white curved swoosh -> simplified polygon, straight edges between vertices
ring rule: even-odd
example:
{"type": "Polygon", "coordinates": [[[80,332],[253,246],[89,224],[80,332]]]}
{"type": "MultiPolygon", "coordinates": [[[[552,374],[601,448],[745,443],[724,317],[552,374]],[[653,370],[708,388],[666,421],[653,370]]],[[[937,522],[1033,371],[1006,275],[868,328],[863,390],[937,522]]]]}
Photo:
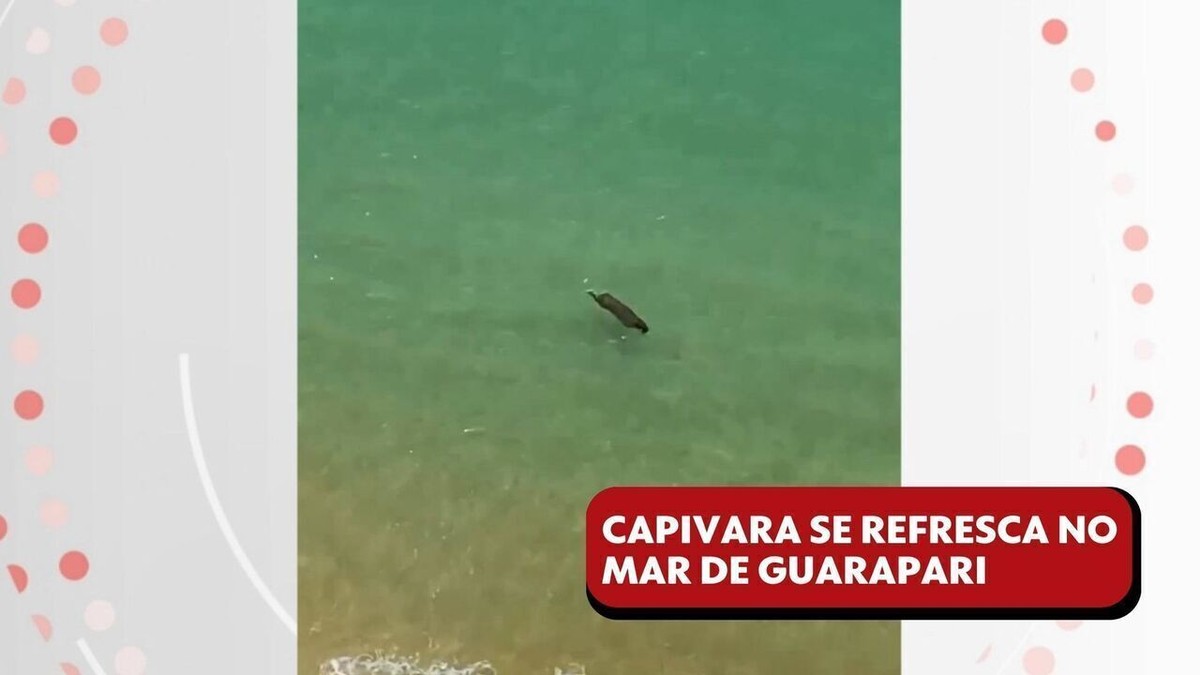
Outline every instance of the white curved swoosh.
{"type": "Polygon", "coordinates": [[[220,529],[240,566],[262,598],[293,635],[297,634],[296,620],[292,617],[273,594],[262,579],[249,559],[237,538],[219,501],[209,473],[200,442],[194,411],[190,378],[189,358],[187,354],[180,354],[179,360],[180,383],[184,412],[191,449],[200,479],[211,510],[220,529]]]}

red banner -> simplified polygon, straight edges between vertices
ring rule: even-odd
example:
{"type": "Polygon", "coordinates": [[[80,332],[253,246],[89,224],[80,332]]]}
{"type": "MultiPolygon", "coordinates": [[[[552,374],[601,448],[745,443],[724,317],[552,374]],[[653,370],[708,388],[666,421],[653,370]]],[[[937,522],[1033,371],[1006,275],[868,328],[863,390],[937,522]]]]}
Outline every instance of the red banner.
{"type": "Polygon", "coordinates": [[[598,613],[613,619],[809,618],[814,619],[1114,619],[1130,613],[1140,598],[1140,510],[1130,494],[1115,488],[956,488],[614,487],[595,495],[586,515],[586,575],[588,598],[598,613]]]}

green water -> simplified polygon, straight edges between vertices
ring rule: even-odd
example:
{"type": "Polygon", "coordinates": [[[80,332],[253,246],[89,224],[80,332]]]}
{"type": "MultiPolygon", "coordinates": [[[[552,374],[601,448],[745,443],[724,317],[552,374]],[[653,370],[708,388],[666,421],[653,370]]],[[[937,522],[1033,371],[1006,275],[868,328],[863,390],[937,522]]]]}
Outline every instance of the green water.
{"type": "Polygon", "coordinates": [[[895,0],[783,1],[542,0],[301,0],[300,408],[301,668],[311,675],[320,659],[382,647],[465,660],[490,659],[503,675],[536,674],[575,660],[595,674],[738,675],[899,673],[899,627],[883,623],[612,623],[593,614],[583,593],[581,522],[587,501],[599,488],[621,483],[897,483],[899,479],[899,2],[895,0]],[[625,330],[583,293],[588,288],[611,291],[638,310],[652,327],[647,336],[625,330]]]}

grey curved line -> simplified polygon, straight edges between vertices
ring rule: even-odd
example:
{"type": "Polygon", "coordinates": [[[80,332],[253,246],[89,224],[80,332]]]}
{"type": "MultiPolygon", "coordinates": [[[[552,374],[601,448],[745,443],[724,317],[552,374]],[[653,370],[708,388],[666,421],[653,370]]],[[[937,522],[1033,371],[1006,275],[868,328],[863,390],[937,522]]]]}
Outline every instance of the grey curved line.
{"type": "Polygon", "coordinates": [[[256,590],[269,607],[293,635],[297,634],[296,620],[291,616],[274,595],[260,576],[239,542],[218,498],[209,473],[200,442],[194,411],[191,388],[189,358],[187,354],[179,354],[180,383],[183,407],[191,450],[202,485],[211,510],[226,541],[243,571],[247,576],[256,590]]]}

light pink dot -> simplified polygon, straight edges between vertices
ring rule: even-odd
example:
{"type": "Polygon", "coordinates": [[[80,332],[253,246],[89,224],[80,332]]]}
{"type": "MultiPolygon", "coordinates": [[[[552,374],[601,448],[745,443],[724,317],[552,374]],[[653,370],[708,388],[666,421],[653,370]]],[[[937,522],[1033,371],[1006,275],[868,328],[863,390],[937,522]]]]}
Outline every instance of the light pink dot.
{"type": "Polygon", "coordinates": [[[1148,360],[1154,357],[1156,349],[1155,344],[1151,341],[1147,339],[1139,339],[1134,346],[1134,353],[1136,357],[1141,360],[1148,360]]]}
{"type": "Polygon", "coordinates": [[[90,568],[90,564],[85,554],[79,551],[69,551],[60,558],[59,569],[63,577],[71,581],[78,581],[84,578],[87,574],[90,568]]]}
{"type": "Polygon", "coordinates": [[[147,661],[145,654],[139,648],[131,646],[127,646],[120,649],[117,653],[114,660],[115,670],[118,675],[143,675],[146,669],[147,661]]]}
{"type": "Polygon", "coordinates": [[[1096,396],[1097,390],[1095,384],[1090,385],[1089,402],[1094,401],[1096,396]]]}
{"type": "Polygon", "coordinates": [[[13,359],[18,363],[26,365],[35,362],[39,354],[39,346],[36,340],[32,337],[28,335],[18,335],[12,340],[11,349],[13,359]]]}
{"type": "Polygon", "coordinates": [[[1153,300],[1154,294],[1153,287],[1146,283],[1138,283],[1132,290],[1131,295],[1134,301],[1138,304],[1144,305],[1148,304],[1153,300]]]}
{"type": "Polygon", "coordinates": [[[1132,476],[1141,472],[1144,468],[1146,460],[1144,452],[1141,448],[1135,445],[1125,445],[1118,450],[1115,457],[1115,463],[1118,470],[1123,474],[1132,476]]]}
{"type": "Polygon", "coordinates": [[[1079,92],[1087,92],[1093,88],[1095,81],[1094,75],[1091,70],[1084,68],[1079,68],[1072,73],[1070,80],[1072,88],[1079,92]]]}
{"type": "Polygon", "coordinates": [[[1116,128],[1114,123],[1105,119],[1104,121],[1098,122],[1095,128],[1095,134],[1098,139],[1104,142],[1110,141],[1114,139],[1116,135],[1116,128]]]}
{"type": "Polygon", "coordinates": [[[1152,397],[1148,394],[1144,392],[1135,392],[1128,397],[1127,402],[1127,411],[1134,417],[1140,419],[1148,417],[1153,410],[1154,404],[1152,397]]]}
{"type": "Polygon", "coordinates": [[[74,71],[72,78],[72,85],[77,92],[84,95],[90,95],[95,93],[99,89],[101,82],[101,76],[97,69],[91,66],[82,66],[74,71]]]}
{"type": "Polygon", "coordinates": [[[35,175],[33,181],[33,188],[36,195],[41,198],[50,198],[57,194],[60,188],[60,181],[58,175],[51,171],[42,171],[35,175]]]}
{"type": "Polygon", "coordinates": [[[32,620],[37,630],[44,641],[48,641],[52,638],[53,632],[52,625],[48,618],[42,615],[33,615],[32,620]]]}
{"type": "Polygon", "coordinates": [[[64,662],[60,663],[60,667],[65,675],[81,675],[80,669],[74,665],[70,663],[64,662]]]}
{"type": "Polygon", "coordinates": [[[0,515],[0,542],[4,539],[7,534],[8,528],[7,521],[0,515]]]}
{"type": "Polygon", "coordinates": [[[1042,36],[1049,44],[1056,45],[1060,44],[1065,41],[1067,34],[1067,27],[1065,23],[1059,19],[1052,19],[1045,22],[1042,28],[1042,36]]]}
{"type": "Polygon", "coordinates": [[[115,622],[115,611],[111,603],[101,600],[95,600],[88,604],[85,609],[84,616],[85,623],[89,629],[99,632],[104,631],[112,627],[115,622]]]}
{"type": "Polygon", "coordinates": [[[26,87],[24,82],[20,78],[11,77],[8,80],[3,91],[2,98],[3,102],[9,105],[16,105],[22,102],[26,95],[26,87]]]}
{"type": "Polygon", "coordinates": [[[1053,672],[1055,665],[1055,659],[1053,654],[1049,649],[1039,646],[1028,649],[1023,658],[1023,665],[1024,669],[1028,675],[1049,675],[1053,672]]]}
{"type": "Polygon", "coordinates": [[[1081,627],[1083,622],[1078,620],[1060,620],[1055,622],[1061,630],[1069,631],[1073,631],[1081,627]]]}
{"type": "Polygon", "coordinates": [[[125,21],[119,18],[109,18],[102,23],[100,32],[101,38],[106,45],[113,46],[118,46],[125,42],[128,36],[128,27],[125,21]]]}
{"type": "Polygon", "coordinates": [[[1130,251],[1142,251],[1148,244],[1148,233],[1146,229],[1140,225],[1132,225],[1125,230],[1123,234],[1123,243],[1130,251]]]}
{"type": "Polygon", "coordinates": [[[1118,174],[1113,178],[1112,185],[1115,192],[1121,195],[1128,195],[1133,191],[1135,184],[1133,178],[1127,174],[1118,174]]]}
{"type": "Polygon", "coordinates": [[[25,459],[25,464],[27,469],[35,476],[44,476],[49,472],[53,465],[53,455],[50,450],[43,447],[33,447],[26,452],[25,459]]]}
{"type": "Polygon", "coordinates": [[[27,52],[33,55],[43,55],[49,51],[51,44],[51,36],[44,28],[34,28],[31,32],[26,41],[25,47],[27,52]]]}
{"type": "Polygon", "coordinates": [[[46,501],[41,505],[40,514],[43,524],[50,528],[55,529],[63,527],[68,522],[69,511],[67,505],[60,501],[51,499],[46,501]]]}

